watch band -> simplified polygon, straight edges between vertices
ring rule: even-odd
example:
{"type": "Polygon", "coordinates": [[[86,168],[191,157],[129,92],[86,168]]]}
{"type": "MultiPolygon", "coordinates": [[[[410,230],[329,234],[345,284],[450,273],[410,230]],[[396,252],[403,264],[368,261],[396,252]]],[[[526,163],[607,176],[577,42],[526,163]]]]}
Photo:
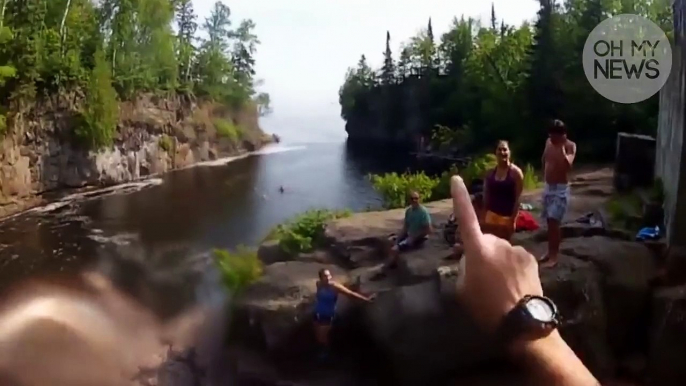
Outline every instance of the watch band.
{"type": "Polygon", "coordinates": [[[545,336],[555,329],[559,324],[559,317],[557,308],[552,300],[543,296],[535,296],[527,295],[520,300],[511,311],[504,316],[496,336],[497,341],[501,346],[506,347],[514,340],[523,335],[531,336],[532,339],[536,339],[536,335],[545,336]],[[525,305],[533,298],[539,298],[549,303],[552,308],[553,314],[552,322],[545,323],[534,320],[525,305]]]}

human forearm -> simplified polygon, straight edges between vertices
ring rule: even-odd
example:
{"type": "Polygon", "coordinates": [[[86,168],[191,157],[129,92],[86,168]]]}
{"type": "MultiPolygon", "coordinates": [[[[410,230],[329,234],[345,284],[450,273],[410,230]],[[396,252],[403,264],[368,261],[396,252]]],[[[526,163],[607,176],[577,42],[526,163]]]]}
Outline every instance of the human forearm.
{"type": "Polygon", "coordinates": [[[534,384],[549,386],[600,386],[600,384],[561,337],[555,330],[551,335],[545,338],[516,345],[512,349],[514,357],[521,361],[534,384]]]}
{"type": "Polygon", "coordinates": [[[341,284],[337,283],[331,285],[341,293],[348,296],[359,300],[366,301],[370,301],[370,298],[349,289],[341,284]]]}

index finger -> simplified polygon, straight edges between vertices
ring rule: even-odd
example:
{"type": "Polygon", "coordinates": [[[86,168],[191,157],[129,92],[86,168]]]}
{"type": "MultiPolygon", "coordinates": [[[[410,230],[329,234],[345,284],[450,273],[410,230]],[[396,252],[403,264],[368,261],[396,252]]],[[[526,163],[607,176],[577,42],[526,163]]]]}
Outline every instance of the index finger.
{"type": "Polygon", "coordinates": [[[467,188],[462,178],[456,175],[451,178],[451,191],[454,215],[459,227],[465,251],[469,255],[479,249],[481,240],[483,234],[467,188]]]}

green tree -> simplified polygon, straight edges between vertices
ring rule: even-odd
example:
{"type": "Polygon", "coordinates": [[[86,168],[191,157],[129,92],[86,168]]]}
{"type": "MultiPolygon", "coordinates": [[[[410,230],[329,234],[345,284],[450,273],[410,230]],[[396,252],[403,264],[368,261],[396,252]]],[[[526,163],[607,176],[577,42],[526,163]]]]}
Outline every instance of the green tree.
{"type": "Polygon", "coordinates": [[[85,102],[85,110],[83,114],[83,122],[77,129],[76,134],[82,142],[91,148],[97,149],[111,145],[116,134],[116,127],[118,119],[118,106],[116,96],[116,92],[112,85],[111,70],[102,50],[97,50],[94,59],[95,65],[91,74],[85,102]]]}
{"type": "Polygon", "coordinates": [[[411,67],[411,52],[410,48],[406,47],[401,47],[399,60],[397,67],[397,78],[403,80],[410,75],[411,67]]]}
{"type": "Polygon", "coordinates": [[[381,73],[381,80],[383,85],[389,85],[394,82],[395,72],[395,66],[390,45],[390,33],[391,32],[387,31],[386,40],[386,49],[384,52],[384,62],[381,73]]]}
{"type": "Polygon", "coordinates": [[[254,32],[255,24],[251,19],[242,20],[239,26],[232,34],[234,41],[232,56],[232,62],[235,73],[234,75],[236,82],[251,96],[254,92],[253,78],[255,74],[254,68],[255,64],[254,56],[256,52],[257,46],[260,42],[254,32]]]}
{"type": "Polygon", "coordinates": [[[176,4],[177,42],[176,54],[178,59],[179,67],[179,77],[183,86],[186,88],[191,81],[191,74],[193,62],[196,54],[196,49],[194,45],[195,36],[198,26],[196,21],[197,17],[194,11],[192,1],[190,0],[179,0],[176,4]]]}
{"type": "Polygon", "coordinates": [[[467,17],[456,18],[435,45],[431,23],[406,42],[401,42],[394,84],[384,82],[385,64],[379,70],[382,81],[377,85],[367,67],[367,57],[348,72],[339,93],[342,115],[352,136],[358,122],[364,122],[364,128],[371,124],[388,138],[412,145],[420,133],[425,138],[436,126],[441,127],[441,138],[452,138],[442,150],[466,153],[491,151],[496,139],[510,139],[517,162],[538,161],[545,136],[544,128],[550,118],[560,118],[567,123],[575,140],[585,145],[579,150],[579,158],[588,161],[606,161],[614,154],[613,147],[618,130],[654,135],[659,104],[657,95],[641,103],[626,105],[611,102],[599,95],[587,81],[582,64],[583,47],[590,31],[602,20],[611,15],[629,12],[645,16],[660,25],[669,37],[673,37],[672,16],[669,2],[664,0],[539,0],[540,6],[534,26],[527,23],[516,26],[499,23],[492,5],[490,22],[484,28],[479,21],[467,17]],[[424,76],[420,82],[409,74],[424,76]]]}
{"type": "Polygon", "coordinates": [[[497,29],[497,20],[495,11],[495,7],[494,3],[492,3],[491,12],[491,29],[494,31],[498,30],[497,29]]]}

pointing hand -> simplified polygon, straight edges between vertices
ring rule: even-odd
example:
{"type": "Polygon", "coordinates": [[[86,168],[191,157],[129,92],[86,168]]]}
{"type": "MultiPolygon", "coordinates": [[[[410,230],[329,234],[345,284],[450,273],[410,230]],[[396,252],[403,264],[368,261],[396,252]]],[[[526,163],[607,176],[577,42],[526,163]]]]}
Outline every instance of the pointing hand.
{"type": "Polygon", "coordinates": [[[461,231],[465,257],[461,263],[462,275],[458,290],[460,299],[478,323],[491,333],[497,329],[503,317],[526,295],[543,295],[536,259],[522,247],[514,247],[508,242],[495,236],[482,232],[467,189],[461,177],[454,175],[451,179],[451,190],[454,214],[461,231]]]}

